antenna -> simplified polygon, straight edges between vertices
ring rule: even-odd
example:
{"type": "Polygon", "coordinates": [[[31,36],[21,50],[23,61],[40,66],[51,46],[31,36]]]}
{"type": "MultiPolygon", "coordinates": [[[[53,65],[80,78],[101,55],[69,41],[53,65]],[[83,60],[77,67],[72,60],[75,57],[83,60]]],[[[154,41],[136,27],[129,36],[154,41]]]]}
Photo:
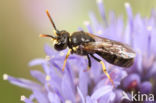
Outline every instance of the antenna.
{"type": "Polygon", "coordinates": [[[46,9],[46,13],[52,25],[57,32],[57,30],[55,24],[51,16],[50,15],[49,11],[47,10],[46,9]]]}
{"type": "Polygon", "coordinates": [[[53,35],[44,34],[40,34],[40,37],[49,37],[53,39],[57,39],[58,38],[51,36],[53,35]]]}
{"type": "MultiPolygon", "coordinates": [[[[50,15],[49,11],[47,10],[46,9],[46,13],[50,21],[56,32],[58,31],[56,28],[56,27],[51,16],[50,15]]],[[[55,40],[57,40],[57,38],[51,35],[45,34],[40,34],[40,37],[49,37],[55,40]]]]}

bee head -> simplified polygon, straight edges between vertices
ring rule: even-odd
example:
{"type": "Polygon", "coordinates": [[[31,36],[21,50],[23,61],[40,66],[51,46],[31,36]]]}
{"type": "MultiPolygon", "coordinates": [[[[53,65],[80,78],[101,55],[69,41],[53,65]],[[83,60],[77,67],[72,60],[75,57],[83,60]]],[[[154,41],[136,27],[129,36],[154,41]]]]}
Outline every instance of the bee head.
{"type": "Polygon", "coordinates": [[[56,36],[57,34],[56,41],[58,41],[54,44],[54,48],[59,51],[67,48],[68,44],[69,34],[67,31],[63,30],[61,31],[56,31],[56,36]]]}
{"type": "Polygon", "coordinates": [[[67,48],[68,44],[68,40],[70,35],[69,34],[67,31],[63,30],[59,31],[56,27],[54,22],[50,15],[51,14],[47,11],[49,10],[46,10],[46,13],[54,29],[54,32],[55,36],[50,35],[46,34],[41,34],[40,37],[48,37],[53,38],[51,39],[56,41],[55,45],[54,43],[54,48],[59,51],[67,48]]]}

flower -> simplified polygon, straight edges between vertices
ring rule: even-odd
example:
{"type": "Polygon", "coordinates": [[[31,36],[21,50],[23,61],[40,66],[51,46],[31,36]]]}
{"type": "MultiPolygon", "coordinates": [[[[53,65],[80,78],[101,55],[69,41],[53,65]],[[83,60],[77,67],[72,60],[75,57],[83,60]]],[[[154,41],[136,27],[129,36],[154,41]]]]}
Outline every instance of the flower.
{"type": "Polygon", "coordinates": [[[126,70],[128,74],[124,79],[118,89],[119,89],[130,92],[134,91],[136,92],[138,91],[144,94],[150,94],[156,95],[156,88],[155,90],[156,84],[156,77],[155,79],[156,71],[156,51],[155,46],[156,42],[155,38],[156,38],[156,22],[155,16],[156,18],[156,12],[153,8],[150,18],[145,17],[141,17],[139,13],[134,16],[133,17],[132,9],[129,3],[125,3],[125,6],[128,18],[125,27],[122,17],[116,17],[114,13],[115,12],[110,12],[108,19],[104,16],[105,11],[101,10],[104,7],[100,7],[102,6],[101,0],[99,0],[98,4],[100,13],[102,15],[102,23],[99,23],[93,13],[90,14],[91,24],[87,23],[86,26],[87,27],[89,32],[93,33],[97,33],[97,35],[99,35],[129,44],[130,45],[136,50],[137,56],[135,59],[135,61],[134,65],[130,68],[126,70]]]}
{"type": "MultiPolygon", "coordinates": [[[[88,103],[97,102],[101,100],[101,102],[103,98],[106,98],[108,102],[114,100],[112,99],[115,98],[115,95],[113,87],[107,78],[101,70],[101,65],[93,59],[92,60],[93,66],[92,64],[92,69],[88,72],[84,72],[84,71],[87,67],[87,59],[76,55],[72,55],[70,56],[65,69],[65,72],[62,72],[61,67],[65,57],[65,55],[67,51],[57,52],[47,45],[45,45],[46,58],[44,59],[40,58],[34,60],[29,63],[30,66],[41,65],[42,65],[44,72],[44,73],[41,72],[37,70],[31,70],[30,72],[33,77],[39,81],[39,83],[21,78],[15,78],[6,74],[3,75],[4,80],[8,80],[11,83],[30,90],[33,92],[29,98],[24,97],[26,96],[21,96],[21,100],[25,102],[26,103],[33,103],[34,100],[36,100],[40,103],[80,103],[80,102],[84,103],[88,103]],[[113,97],[114,98],[109,98],[111,97],[109,96],[113,97]]],[[[111,69],[111,66],[109,72],[113,75],[113,79],[115,82],[116,86],[120,84],[120,80],[126,76],[126,72],[119,68],[120,69],[111,69]]]]}
{"type": "Polygon", "coordinates": [[[123,80],[123,88],[125,89],[123,90],[128,90],[132,91],[132,89],[136,91],[136,92],[138,91],[144,94],[152,94],[156,95],[156,91],[155,91],[154,87],[156,87],[156,77],[155,79],[156,71],[156,58],[155,43],[156,30],[155,32],[156,25],[154,21],[155,21],[155,15],[152,13],[156,12],[156,11],[153,10],[150,18],[140,18],[142,17],[138,14],[134,17],[129,15],[132,14],[132,11],[128,9],[130,9],[130,6],[126,6],[127,10],[128,11],[129,11],[128,15],[129,19],[128,18],[129,22],[127,25],[130,25],[129,28],[130,29],[129,34],[131,33],[133,42],[131,42],[131,44],[135,49],[137,53],[137,58],[136,56],[135,64],[128,70],[127,71],[129,75],[123,80]],[[124,86],[126,83],[127,85],[128,86],[124,86]],[[128,81],[130,82],[127,82],[128,81]]]}
{"type": "Polygon", "coordinates": [[[116,18],[114,12],[110,12],[108,18],[106,18],[103,3],[102,5],[102,0],[97,0],[97,4],[103,21],[99,22],[92,11],[89,15],[91,23],[87,21],[83,24],[85,24],[89,32],[97,35],[115,40],[126,43],[132,46],[136,50],[137,56],[134,64],[130,69],[125,70],[119,67],[114,66],[110,64],[106,63],[106,67],[113,80],[115,84],[115,88],[114,89],[109,80],[102,71],[100,64],[93,59],[91,59],[92,63],[92,67],[90,71],[84,72],[87,67],[87,58],[76,55],[71,55],[69,58],[64,72],[61,70],[67,50],[57,52],[52,48],[47,45],[45,47],[46,58],[39,58],[34,60],[29,63],[30,66],[40,65],[43,67],[44,73],[37,70],[31,70],[30,73],[38,82],[28,80],[21,78],[15,78],[6,74],[3,75],[3,79],[21,87],[28,89],[32,91],[30,97],[21,96],[21,100],[27,103],[32,103],[36,101],[39,103],[103,103],[105,100],[105,103],[118,103],[123,102],[123,94],[128,94],[129,98],[131,90],[138,90],[142,93],[152,93],[156,94],[155,86],[156,76],[156,67],[155,56],[156,50],[154,47],[155,41],[155,29],[156,25],[154,21],[155,21],[156,12],[153,10],[150,18],[144,18],[139,15],[133,16],[132,10],[129,3],[125,3],[126,10],[128,17],[126,25],[121,16],[116,18]]]}

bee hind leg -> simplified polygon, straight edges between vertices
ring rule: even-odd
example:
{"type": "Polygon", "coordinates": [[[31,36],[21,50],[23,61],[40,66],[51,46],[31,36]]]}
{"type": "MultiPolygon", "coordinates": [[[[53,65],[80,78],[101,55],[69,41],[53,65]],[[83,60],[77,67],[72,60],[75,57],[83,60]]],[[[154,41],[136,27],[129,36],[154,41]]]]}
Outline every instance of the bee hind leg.
{"type": "Polygon", "coordinates": [[[95,60],[102,64],[102,67],[103,71],[111,82],[114,87],[114,83],[112,79],[108,73],[105,66],[104,62],[96,57],[92,54],[90,54],[95,60]]]}

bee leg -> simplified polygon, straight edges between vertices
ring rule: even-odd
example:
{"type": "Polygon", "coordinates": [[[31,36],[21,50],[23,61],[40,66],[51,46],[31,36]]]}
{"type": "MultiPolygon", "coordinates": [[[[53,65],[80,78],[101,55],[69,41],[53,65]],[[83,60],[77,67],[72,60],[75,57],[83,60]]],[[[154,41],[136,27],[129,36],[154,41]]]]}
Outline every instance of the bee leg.
{"type": "Polygon", "coordinates": [[[102,67],[103,71],[111,82],[114,87],[114,83],[112,79],[108,73],[105,66],[104,62],[96,57],[92,54],[90,54],[94,59],[102,64],[102,67]]]}
{"type": "Polygon", "coordinates": [[[87,55],[88,63],[87,71],[85,68],[84,72],[86,72],[90,70],[91,66],[91,60],[89,56],[90,55],[87,55]]]}
{"type": "Polygon", "coordinates": [[[87,55],[88,61],[88,66],[87,70],[90,70],[91,66],[91,60],[89,56],[90,55],[87,55]]]}
{"type": "Polygon", "coordinates": [[[63,72],[66,65],[67,60],[71,52],[71,49],[69,49],[66,55],[63,66],[62,70],[63,72]]]}

